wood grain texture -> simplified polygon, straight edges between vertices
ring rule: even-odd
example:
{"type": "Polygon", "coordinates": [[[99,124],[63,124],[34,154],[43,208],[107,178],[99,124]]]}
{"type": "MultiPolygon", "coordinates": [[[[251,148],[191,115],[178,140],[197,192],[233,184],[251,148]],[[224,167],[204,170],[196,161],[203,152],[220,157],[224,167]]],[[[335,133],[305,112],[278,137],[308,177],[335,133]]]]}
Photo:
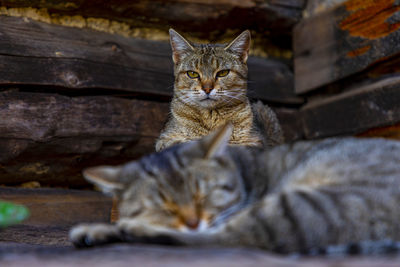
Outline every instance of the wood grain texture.
{"type": "Polygon", "coordinates": [[[304,132],[302,122],[301,113],[298,109],[290,108],[284,108],[280,107],[282,108],[276,108],[272,109],[274,110],[281,125],[284,136],[284,140],[287,142],[292,142],[298,140],[304,139],[304,132]]]}
{"type": "MultiPolygon", "coordinates": [[[[113,97],[109,96],[81,96],[73,97],[44,93],[15,92],[11,91],[0,93],[0,112],[5,119],[0,120],[0,184],[15,185],[35,180],[43,185],[52,186],[83,187],[89,185],[82,177],[81,173],[82,169],[91,166],[105,164],[109,165],[120,164],[154,151],[154,144],[169,114],[169,104],[157,102],[113,97]]],[[[281,121],[287,140],[299,139],[302,135],[302,129],[298,127],[298,111],[277,109],[277,113],[281,121]]]]}
{"type": "MultiPolygon", "coordinates": [[[[170,47],[167,42],[143,40],[119,36],[86,29],[81,29],[59,26],[17,18],[0,16],[0,85],[29,85],[62,86],[72,90],[89,89],[95,94],[98,88],[138,93],[145,95],[155,95],[171,97],[173,90],[173,67],[170,47]]],[[[255,98],[284,103],[302,103],[303,99],[294,95],[292,71],[284,63],[274,60],[250,57],[249,61],[249,95],[255,98]]]]}
{"type": "Polygon", "coordinates": [[[378,127],[370,129],[358,135],[358,136],[363,137],[381,137],[385,138],[390,139],[400,140],[400,123],[397,124],[383,127],[378,127]]]}
{"type": "Polygon", "coordinates": [[[261,32],[268,31],[270,35],[275,36],[290,35],[292,27],[301,17],[301,13],[305,0],[270,0],[266,1],[246,0],[237,1],[221,0],[212,1],[204,0],[177,0],[173,1],[149,0],[124,1],[120,0],[78,0],[62,1],[40,0],[23,1],[17,0],[1,0],[0,5],[8,7],[25,7],[46,8],[52,13],[63,15],[80,15],[86,17],[104,18],[126,23],[133,27],[142,27],[159,28],[167,30],[170,26],[186,32],[191,32],[193,36],[208,36],[211,31],[215,35],[223,33],[228,29],[247,29],[257,30],[261,32]]]}
{"type": "Polygon", "coordinates": [[[399,104],[400,94],[400,78],[396,77],[383,80],[346,91],[340,94],[311,101],[301,109],[301,116],[305,133],[305,137],[311,139],[331,136],[357,134],[379,126],[387,126],[396,124],[400,122],[400,108],[399,104]]]}
{"type": "Polygon", "coordinates": [[[153,151],[155,141],[167,117],[169,110],[168,103],[163,103],[103,96],[92,96],[70,97],[52,94],[9,92],[2,92],[0,96],[0,112],[5,119],[0,120],[0,184],[17,184],[30,181],[37,181],[46,185],[80,186],[87,185],[81,175],[81,170],[86,167],[101,164],[117,164],[153,151]]]}
{"type": "MultiPolygon", "coordinates": [[[[340,1],[335,7],[305,19],[294,28],[294,53],[295,77],[295,89],[297,93],[303,93],[366,70],[371,70],[377,65],[397,59],[400,54],[400,45],[398,41],[400,37],[400,22],[399,18],[400,2],[393,0],[371,1],[349,0],[344,2],[340,1]]],[[[381,68],[378,72],[383,75],[388,73],[381,73],[381,68]]]]}
{"type": "Polygon", "coordinates": [[[168,103],[162,103],[149,101],[102,96],[67,97],[55,94],[12,92],[2,92],[0,96],[0,111],[4,118],[13,118],[0,121],[0,132],[2,138],[17,138],[44,142],[56,138],[78,137],[139,136],[157,137],[169,110],[168,103]]]}
{"type": "Polygon", "coordinates": [[[1,266],[14,267],[26,266],[35,267],[51,266],[68,267],[76,266],[119,267],[144,266],[161,267],[180,267],[184,266],[199,267],[218,267],[222,266],[237,267],[271,266],[282,267],[331,267],[335,266],[358,267],[394,267],[400,264],[399,258],[395,256],[373,256],[329,257],[289,257],[266,252],[254,249],[242,248],[194,248],[120,244],[80,250],[65,246],[60,247],[23,245],[8,242],[0,243],[0,262],[1,266]]]}
{"type": "Polygon", "coordinates": [[[30,189],[0,187],[0,199],[24,205],[29,209],[30,215],[28,219],[17,225],[8,227],[0,231],[0,244],[4,242],[12,242],[22,244],[42,245],[51,246],[69,246],[68,234],[69,228],[76,224],[86,222],[110,222],[112,203],[112,199],[98,192],[84,190],[48,189],[50,188],[30,189]]]}
{"type": "Polygon", "coordinates": [[[48,226],[67,227],[82,222],[109,222],[110,218],[112,203],[112,199],[98,192],[78,190],[52,189],[28,189],[0,187],[0,199],[24,205],[29,209],[30,215],[21,225],[33,227],[43,227],[48,226]]]}

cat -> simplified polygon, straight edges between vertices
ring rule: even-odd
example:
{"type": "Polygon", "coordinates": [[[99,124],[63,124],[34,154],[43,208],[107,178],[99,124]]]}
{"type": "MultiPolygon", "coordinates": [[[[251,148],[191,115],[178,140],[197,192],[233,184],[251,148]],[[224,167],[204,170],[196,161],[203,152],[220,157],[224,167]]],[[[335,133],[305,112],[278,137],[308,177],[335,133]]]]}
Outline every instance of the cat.
{"type": "Polygon", "coordinates": [[[121,166],[99,166],[84,170],[84,177],[104,191],[116,195],[120,200],[120,219],[114,224],[86,224],[78,225],[70,231],[70,240],[77,246],[91,246],[116,241],[162,243],[198,246],[240,246],[261,248],[266,250],[288,253],[310,250],[321,247],[372,240],[400,240],[400,142],[376,138],[364,139],[350,137],[298,142],[276,146],[268,149],[242,146],[228,146],[232,126],[228,124],[221,129],[199,140],[180,144],[121,166]]]}
{"type": "Polygon", "coordinates": [[[230,143],[236,145],[261,146],[270,146],[284,142],[283,134],[276,115],[268,106],[264,106],[260,101],[252,107],[247,96],[247,61],[250,44],[250,32],[247,30],[242,33],[228,45],[210,44],[203,45],[197,44],[192,44],[174,30],[170,29],[170,40],[173,56],[175,81],[173,98],[171,102],[171,112],[170,117],[156,142],[155,150],[159,151],[172,145],[200,138],[228,122],[232,123],[234,127],[230,143]]]}

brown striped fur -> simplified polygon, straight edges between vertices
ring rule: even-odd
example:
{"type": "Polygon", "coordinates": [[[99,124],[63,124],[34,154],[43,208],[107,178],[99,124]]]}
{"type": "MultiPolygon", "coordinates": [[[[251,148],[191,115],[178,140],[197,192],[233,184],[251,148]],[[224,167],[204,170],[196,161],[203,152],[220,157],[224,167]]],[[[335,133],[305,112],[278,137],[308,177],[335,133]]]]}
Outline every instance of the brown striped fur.
{"type": "MultiPolygon", "coordinates": [[[[170,37],[173,54],[175,81],[174,86],[174,95],[171,104],[171,112],[169,120],[160,135],[156,143],[156,152],[175,144],[197,139],[208,134],[212,131],[229,122],[233,124],[233,132],[229,144],[250,146],[273,145],[283,142],[283,136],[277,119],[273,111],[261,104],[255,110],[251,105],[246,95],[247,91],[247,60],[250,44],[250,31],[245,31],[228,45],[209,44],[203,45],[190,43],[171,28],[170,37]],[[267,114],[272,119],[254,123],[253,111],[267,114]],[[263,131],[263,125],[274,125],[279,131],[271,132],[263,131]],[[195,72],[199,77],[191,78],[188,73],[190,71],[195,72]],[[229,71],[226,76],[218,77],[220,71],[229,71]]],[[[262,120],[263,116],[257,116],[262,120]]]]}
{"type": "Polygon", "coordinates": [[[120,211],[121,217],[116,225],[79,225],[70,232],[71,241],[78,246],[88,246],[115,241],[176,243],[189,245],[248,246],[284,252],[290,252],[346,243],[385,239],[400,240],[400,142],[382,139],[335,138],[316,141],[305,141],[281,145],[266,150],[241,146],[227,146],[231,129],[229,125],[219,132],[205,137],[200,140],[177,145],[125,165],[113,167],[95,167],[84,171],[85,177],[106,191],[113,193],[121,198],[120,211]]]}

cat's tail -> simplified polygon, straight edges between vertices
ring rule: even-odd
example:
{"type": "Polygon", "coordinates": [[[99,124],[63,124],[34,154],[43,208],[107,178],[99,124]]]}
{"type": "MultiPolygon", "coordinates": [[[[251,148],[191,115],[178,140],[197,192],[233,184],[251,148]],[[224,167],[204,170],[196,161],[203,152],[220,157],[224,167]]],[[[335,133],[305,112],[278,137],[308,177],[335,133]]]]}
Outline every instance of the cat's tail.
{"type": "Polygon", "coordinates": [[[278,145],[284,143],[284,136],[278,119],[275,113],[271,108],[264,104],[260,101],[256,101],[258,102],[252,104],[252,109],[254,116],[254,121],[257,128],[261,130],[263,137],[264,146],[273,146],[278,145]]]}

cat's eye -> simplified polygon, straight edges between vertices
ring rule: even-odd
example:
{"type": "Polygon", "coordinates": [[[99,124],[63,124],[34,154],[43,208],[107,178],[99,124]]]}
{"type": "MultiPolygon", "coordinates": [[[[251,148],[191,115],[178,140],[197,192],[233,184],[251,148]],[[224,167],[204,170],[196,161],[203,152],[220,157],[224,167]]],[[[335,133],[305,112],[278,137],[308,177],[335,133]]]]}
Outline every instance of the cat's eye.
{"type": "Polygon", "coordinates": [[[192,71],[187,71],[187,74],[189,78],[194,79],[199,78],[199,73],[192,71]]]}
{"type": "Polygon", "coordinates": [[[222,77],[224,77],[228,75],[230,71],[231,70],[222,70],[218,72],[217,72],[216,76],[217,78],[222,77]]]}

